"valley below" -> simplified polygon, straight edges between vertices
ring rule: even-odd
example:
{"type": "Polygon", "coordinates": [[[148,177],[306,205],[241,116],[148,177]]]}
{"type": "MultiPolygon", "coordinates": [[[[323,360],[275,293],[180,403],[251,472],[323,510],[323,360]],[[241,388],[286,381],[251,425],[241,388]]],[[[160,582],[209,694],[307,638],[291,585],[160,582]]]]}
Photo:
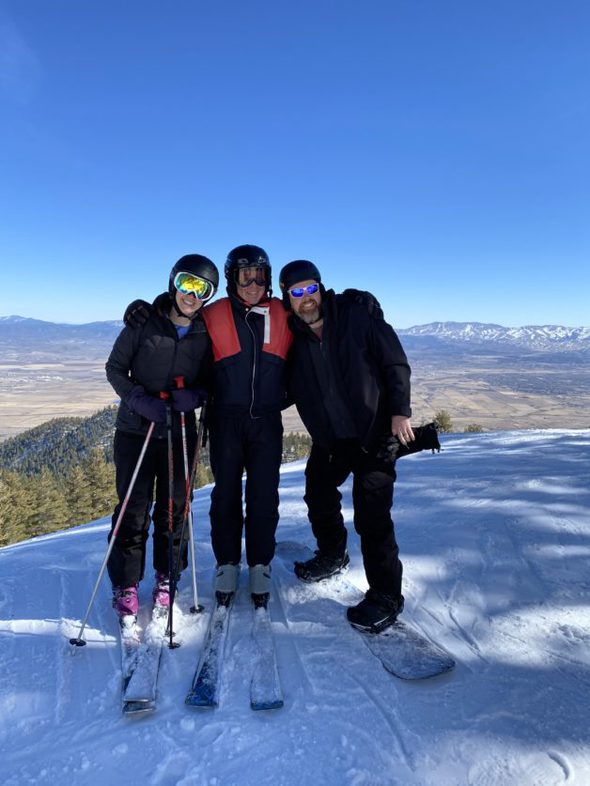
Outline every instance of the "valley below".
{"type": "MultiPolygon", "coordinates": [[[[530,346],[482,340],[487,326],[480,326],[480,339],[468,342],[463,339],[464,327],[459,323],[453,336],[418,335],[419,328],[398,332],[412,369],[413,422],[417,425],[433,420],[436,411],[447,410],[455,431],[464,431],[468,426],[477,425],[488,431],[512,429],[590,428],[590,350],[587,337],[563,347],[556,340],[554,348],[534,348],[530,346]]],[[[16,318],[0,318],[0,441],[54,418],[89,415],[119,400],[106,379],[104,366],[114,341],[121,328],[121,322],[104,322],[75,326],[16,318]]],[[[285,431],[304,432],[304,428],[293,406],[283,414],[285,431]]],[[[546,328],[535,331],[546,339],[546,328]]]]}
{"type": "MultiPolygon", "coordinates": [[[[505,362],[504,366],[488,361],[469,364],[436,363],[413,360],[409,353],[412,366],[413,406],[413,421],[416,425],[432,420],[437,411],[445,410],[450,414],[455,431],[462,431],[471,424],[477,424],[487,431],[510,429],[556,428],[590,428],[590,369],[561,364],[555,367],[529,366],[505,362]]],[[[89,415],[106,406],[117,403],[118,399],[105,377],[104,362],[75,360],[61,363],[0,363],[0,441],[54,418],[89,415]]],[[[295,408],[291,407],[283,413],[285,432],[305,432],[295,408]]]]}

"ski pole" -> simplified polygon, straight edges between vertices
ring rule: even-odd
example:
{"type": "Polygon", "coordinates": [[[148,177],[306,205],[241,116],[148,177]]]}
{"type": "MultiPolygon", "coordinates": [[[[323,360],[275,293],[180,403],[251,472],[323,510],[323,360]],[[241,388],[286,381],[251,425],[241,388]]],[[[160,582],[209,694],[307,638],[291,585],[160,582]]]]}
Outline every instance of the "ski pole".
{"type": "MultiPolygon", "coordinates": [[[[171,596],[173,594],[174,574],[174,460],[172,434],[172,408],[169,400],[170,394],[166,392],[160,392],[160,398],[165,402],[166,408],[167,442],[168,464],[168,561],[170,592],[171,596]]],[[[174,634],[173,629],[173,603],[170,601],[168,611],[168,625],[166,633],[169,637],[169,648],[172,649],[181,646],[173,641],[174,634]]]]}
{"type": "MultiPolygon", "coordinates": [[[[181,543],[175,572],[174,595],[176,591],[178,579],[180,572],[180,556],[184,545],[185,535],[185,529],[188,524],[189,536],[189,546],[191,566],[193,601],[193,605],[190,609],[191,613],[199,613],[204,609],[198,602],[195,550],[192,510],[190,503],[190,497],[192,486],[189,470],[187,446],[185,412],[180,412],[182,439],[184,468],[185,480],[185,513],[183,516],[183,523],[181,535],[181,543]],[[187,507],[187,500],[189,503],[187,507]]],[[[184,389],[184,376],[179,376],[175,378],[175,382],[178,389],[184,389]]],[[[199,423],[199,430],[202,424],[199,423]]],[[[170,600],[173,601],[173,595],[170,600]]]]}
{"type": "Polygon", "coordinates": [[[99,572],[84,619],[82,623],[77,637],[69,640],[70,644],[80,647],[86,645],[86,641],[82,639],[82,636],[103,575],[111,553],[125,512],[143,460],[153,431],[155,426],[155,422],[151,422],[147,433],[125,497],[121,506],[117,520],[111,534],[106,554],[99,572]]]}
{"type": "MultiPolygon", "coordinates": [[[[198,432],[188,485],[189,491],[193,489],[196,473],[198,468],[201,450],[205,443],[206,402],[201,409],[198,432]]],[[[191,500],[191,496],[189,492],[185,499],[185,506],[183,514],[183,524],[181,540],[181,547],[184,542],[184,534],[187,521],[190,513],[192,523],[191,500]]],[[[200,613],[204,608],[198,604],[190,609],[191,613],[200,613]]],[[[180,563],[181,549],[177,557],[176,575],[180,572],[180,563]]]]}

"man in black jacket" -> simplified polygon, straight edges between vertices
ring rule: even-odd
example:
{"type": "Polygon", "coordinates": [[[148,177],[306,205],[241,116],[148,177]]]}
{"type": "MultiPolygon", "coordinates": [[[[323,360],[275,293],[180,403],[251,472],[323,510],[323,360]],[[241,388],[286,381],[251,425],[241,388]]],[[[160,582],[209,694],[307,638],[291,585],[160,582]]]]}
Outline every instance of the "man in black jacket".
{"type": "Polygon", "coordinates": [[[323,287],[317,267],[309,261],[299,260],[287,264],[279,274],[284,306],[292,311],[289,323],[295,337],[289,355],[288,388],[313,442],[306,470],[305,502],[318,548],[314,557],[308,561],[295,563],[295,574],[305,582],[318,581],[340,572],[348,566],[347,535],[341,511],[341,495],[337,488],[353,473],[354,526],[359,535],[369,589],[361,602],[347,611],[348,620],[357,628],[377,632],[391,625],[403,608],[402,569],[391,516],[396,456],[399,450],[405,450],[415,438],[410,419],[410,366],[394,330],[367,306],[323,287]]]}

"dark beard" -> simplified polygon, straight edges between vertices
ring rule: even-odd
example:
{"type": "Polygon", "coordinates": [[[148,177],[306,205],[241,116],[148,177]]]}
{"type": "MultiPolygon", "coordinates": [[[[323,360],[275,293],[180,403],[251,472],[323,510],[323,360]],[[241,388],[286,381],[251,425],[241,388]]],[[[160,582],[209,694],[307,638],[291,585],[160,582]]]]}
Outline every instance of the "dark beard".
{"type": "Polygon", "coordinates": [[[312,312],[301,313],[297,314],[298,318],[306,324],[311,325],[319,321],[322,317],[322,310],[320,305],[312,312]]]}

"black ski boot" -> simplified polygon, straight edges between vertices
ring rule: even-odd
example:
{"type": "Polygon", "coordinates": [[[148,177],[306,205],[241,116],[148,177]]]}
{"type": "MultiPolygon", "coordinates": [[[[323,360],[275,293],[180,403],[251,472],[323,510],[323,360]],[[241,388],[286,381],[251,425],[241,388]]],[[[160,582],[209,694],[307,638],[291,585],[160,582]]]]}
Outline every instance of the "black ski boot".
{"type": "Polygon", "coordinates": [[[348,566],[350,561],[347,552],[339,556],[331,556],[323,554],[317,550],[314,557],[306,561],[294,563],[294,571],[296,576],[303,581],[309,583],[317,582],[331,577],[345,571],[348,566]]]}
{"type": "Polygon", "coordinates": [[[403,611],[404,603],[403,595],[397,598],[369,589],[360,603],[347,609],[347,618],[352,626],[365,632],[378,633],[394,624],[399,614],[403,611]]]}
{"type": "Polygon", "coordinates": [[[215,596],[217,605],[222,606],[228,607],[231,603],[233,599],[235,592],[226,592],[216,591],[215,596]]]}

